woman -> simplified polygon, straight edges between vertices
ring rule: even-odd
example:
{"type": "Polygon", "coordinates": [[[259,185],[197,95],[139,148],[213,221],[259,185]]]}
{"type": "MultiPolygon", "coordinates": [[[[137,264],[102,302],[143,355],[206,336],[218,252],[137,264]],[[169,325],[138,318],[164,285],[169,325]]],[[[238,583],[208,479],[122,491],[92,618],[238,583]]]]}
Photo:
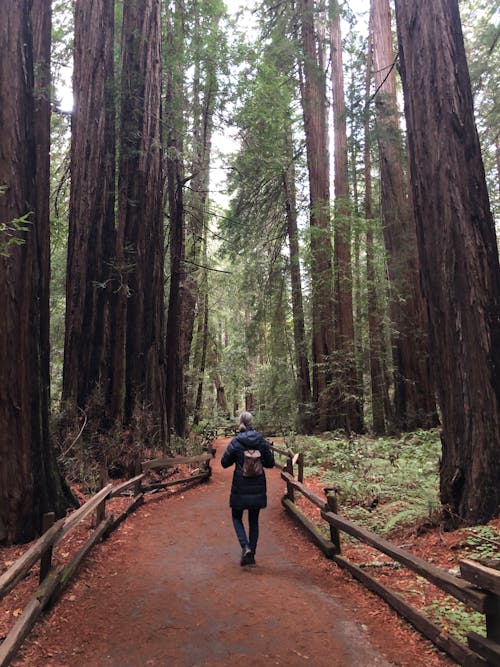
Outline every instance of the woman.
{"type": "Polygon", "coordinates": [[[255,565],[255,555],[259,532],[259,511],[267,506],[266,479],[262,466],[271,469],[274,465],[274,456],[269,443],[253,427],[253,415],[249,412],[243,412],[239,419],[239,434],[231,441],[221,459],[221,464],[225,469],[235,464],[230,497],[230,506],[232,510],[232,518],[235,531],[242,550],[240,566],[255,565]],[[249,532],[247,536],[243,522],[243,512],[246,508],[248,513],[249,532]],[[253,461],[245,465],[246,452],[253,456],[253,461]],[[261,453],[259,459],[262,465],[255,465],[255,452],[261,453]],[[257,474],[249,470],[253,465],[257,470],[257,474]]]}

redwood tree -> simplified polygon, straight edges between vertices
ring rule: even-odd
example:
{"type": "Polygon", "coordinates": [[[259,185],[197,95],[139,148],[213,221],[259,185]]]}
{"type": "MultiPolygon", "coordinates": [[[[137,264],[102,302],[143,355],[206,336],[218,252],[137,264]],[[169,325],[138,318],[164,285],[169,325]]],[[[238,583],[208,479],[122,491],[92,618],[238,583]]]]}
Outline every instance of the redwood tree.
{"type": "Polygon", "coordinates": [[[184,0],[172,0],[167,29],[166,102],[166,123],[167,127],[166,152],[167,187],[169,219],[170,283],[166,335],[166,406],[168,434],[184,435],[186,424],[184,369],[184,343],[183,328],[185,263],[185,220],[184,201],[183,128],[184,100],[183,89],[184,79],[183,50],[184,28],[184,0]]]}
{"type": "Polygon", "coordinates": [[[302,103],[304,119],[310,198],[310,225],[312,304],[313,368],[313,397],[318,409],[318,426],[320,430],[327,430],[335,426],[333,406],[331,363],[334,349],[333,322],[332,255],[329,205],[330,207],[328,137],[326,115],[325,75],[320,63],[315,33],[314,12],[314,0],[300,0],[301,33],[302,37],[304,82],[302,88],[302,103]]]}
{"type": "Polygon", "coordinates": [[[290,275],[295,357],[298,407],[297,412],[296,424],[298,432],[309,432],[311,428],[311,391],[310,372],[306,341],[300,262],[298,223],[295,177],[295,165],[293,159],[293,150],[291,129],[288,125],[285,129],[285,150],[289,160],[287,167],[283,174],[283,193],[286,216],[286,221],[290,260],[290,275]]]}
{"type": "Polygon", "coordinates": [[[14,2],[0,1],[2,20],[0,24],[0,125],[3,129],[0,151],[0,307],[2,314],[0,325],[0,487],[0,543],[31,540],[40,529],[43,512],[53,511],[62,516],[68,503],[63,483],[58,472],[48,430],[48,400],[49,394],[48,351],[45,347],[48,341],[48,184],[46,178],[37,179],[48,163],[49,129],[47,118],[49,104],[47,71],[50,48],[50,3],[21,0],[14,2]],[[36,78],[37,103],[35,108],[35,60],[40,69],[36,78]],[[39,31],[34,48],[32,25],[39,31]]]}
{"type": "Polygon", "coordinates": [[[113,82],[114,0],[76,0],[75,12],[72,133],[71,156],[71,184],[66,292],[65,342],[62,399],[70,409],[86,408],[89,399],[102,382],[104,391],[108,389],[110,368],[105,353],[105,331],[107,295],[118,289],[118,283],[112,280],[111,264],[114,253],[115,127],[114,87],[113,82]]]}
{"type": "Polygon", "coordinates": [[[116,329],[114,395],[115,405],[128,425],[139,410],[154,418],[163,441],[164,431],[163,271],[164,251],[162,203],[161,134],[161,105],[160,0],[125,0],[123,8],[120,131],[119,190],[117,238],[117,260],[122,272],[122,280],[116,314],[116,329]]]}
{"type": "Polygon", "coordinates": [[[388,270],[392,293],[391,316],[395,330],[393,338],[394,386],[394,416],[397,427],[408,430],[434,425],[436,421],[434,390],[430,369],[427,330],[427,313],[425,301],[421,292],[415,222],[403,166],[405,162],[399,121],[389,0],[372,0],[373,46],[376,93],[376,121],[378,137],[381,192],[381,210],[384,239],[388,257],[388,270]]]}
{"type": "Polygon", "coordinates": [[[207,244],[209,209],[210,168],[214,119],[218,95],[218,76],[225,43],[225,39],[220,25],[225,5],[219,0],[209,2],[196,0],[193,4],[194,20],[193,32],[194,66],[192,93],[192,154],[191,175],[186,198],[186,276],[183,303],[182,323],[183,353],[183,368],[186,384],[191,387],[187,393],[187,410],[196,405],[194,423],[198,423],[202,399],[207,338],[208,314],[207,244]],[[196,318],[198,335],[192,345],[196,318]]]}
{"type": "Polygon", "coordinates": [[[442,435],[441,497],[450,524],[485,522],[498,513],[500,498],[500,274],[495,230],[490,208],[478,137],[474,121],[473,105],[457,0],[396,0],[396,14],[410,156],[411,173],[423,285],[429,306],[431,348],[443,424],[442,435]]]}
{"type": "Polygon", "coordinates": [[[340,12],[339,3],[335,0],[330,0],[330,24],[331,70],[333,105],[334,135],[334,179],[335,201],[334,238],[335,340],[337,361],[335,369],[337,405],[335,407],[335,420],[337,428],[342,428],[348,432],[352,431],[361,432],[363,428],[360,390],[356,368],[354,340],[353,291],[351,251],[351,207],[349,193],[347,136],[340,12]]]}
{"type": "Polygon", "coordinates": [[[375,265],[373,205],[371,168],[371,142],[370,119],[368,103],[373,64],[371,42],[371,26],[372,22],[370,17],[369,35],[366,64],[365,91],[366,105],[364,123],[364,165],[365,217],[367,225],[366,240],[367,311],[369,346],[371,396],[372,414],[372,429],[375,434],[385,434],[388,415],[385,409],[386,402],[384,399],[386,392],[383,351],[384,343],[384,329],[377,287],[375,265]]]}

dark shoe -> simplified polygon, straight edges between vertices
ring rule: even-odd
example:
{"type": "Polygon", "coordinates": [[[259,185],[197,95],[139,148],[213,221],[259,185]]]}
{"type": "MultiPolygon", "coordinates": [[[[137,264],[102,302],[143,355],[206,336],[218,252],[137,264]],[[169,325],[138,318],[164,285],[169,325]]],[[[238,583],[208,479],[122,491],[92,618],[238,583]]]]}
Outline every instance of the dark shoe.
{"type": "Polygon", "coordinates": [[[251,548],[246,547],[242,552],[241,560],[240,561],[240,565],[243,566],[249,565],[256,562],[255,561],[253,555],[250,549],[251,548]]]}

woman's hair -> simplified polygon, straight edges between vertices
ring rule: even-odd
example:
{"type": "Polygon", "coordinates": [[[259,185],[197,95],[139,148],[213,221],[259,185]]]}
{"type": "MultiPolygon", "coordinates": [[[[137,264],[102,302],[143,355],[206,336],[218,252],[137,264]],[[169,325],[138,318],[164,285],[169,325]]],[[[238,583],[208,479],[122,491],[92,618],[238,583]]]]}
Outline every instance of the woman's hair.
{"type": "Polygon", "coordinates": [[[245,411],[240,414],[239,419],[239,431],[244,431],[250,428],[253,428],[253,415],[249,412],[245,411]]]}

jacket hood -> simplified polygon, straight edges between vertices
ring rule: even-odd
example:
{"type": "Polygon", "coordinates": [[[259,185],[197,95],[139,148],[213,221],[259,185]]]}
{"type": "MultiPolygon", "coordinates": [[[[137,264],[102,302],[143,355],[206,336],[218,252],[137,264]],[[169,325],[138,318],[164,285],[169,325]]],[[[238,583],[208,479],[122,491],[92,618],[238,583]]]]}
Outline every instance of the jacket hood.
{"type": "Polygon", "coordinates": [[[236,437],[237,440],[243,447],[251,449],[257,446],[261,439],[261,435],[256,431],[252,429],[247,429],[246,431],[239,433],[236,437]]]}

